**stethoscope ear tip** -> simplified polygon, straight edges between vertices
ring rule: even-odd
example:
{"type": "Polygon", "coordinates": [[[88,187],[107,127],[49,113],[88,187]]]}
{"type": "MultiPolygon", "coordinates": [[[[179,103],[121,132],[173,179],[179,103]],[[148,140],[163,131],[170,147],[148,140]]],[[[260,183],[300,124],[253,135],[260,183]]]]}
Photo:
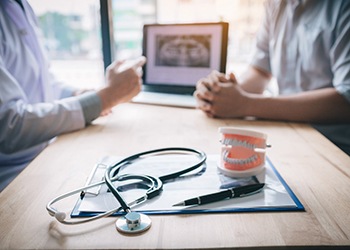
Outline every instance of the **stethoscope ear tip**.
{"type": "Polygon", "coordinates": [[[147,230],[151,227],[151,222],[150,218],[146,215],[141,213],[133,212],[129,212],[124,216],[120,217],[116,222],[116,227],[119,232],[127,234],[132,234],[141,233],[147,230]]]}

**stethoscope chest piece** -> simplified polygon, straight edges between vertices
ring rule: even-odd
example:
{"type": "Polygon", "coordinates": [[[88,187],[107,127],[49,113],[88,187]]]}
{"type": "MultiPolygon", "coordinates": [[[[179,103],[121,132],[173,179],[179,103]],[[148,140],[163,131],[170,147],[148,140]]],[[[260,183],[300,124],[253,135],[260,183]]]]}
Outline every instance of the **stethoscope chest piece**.
{"type": "Polygon", "coordinates": [[[130,234],[139,233],[143,232],[149,229],[151,225],[151,221],[149,217],[146,215],[141,213],[133,212],[129,212],[124,216],[119,218],[116,222],[116,227],[119,232],[124,233],[130,234]]]}

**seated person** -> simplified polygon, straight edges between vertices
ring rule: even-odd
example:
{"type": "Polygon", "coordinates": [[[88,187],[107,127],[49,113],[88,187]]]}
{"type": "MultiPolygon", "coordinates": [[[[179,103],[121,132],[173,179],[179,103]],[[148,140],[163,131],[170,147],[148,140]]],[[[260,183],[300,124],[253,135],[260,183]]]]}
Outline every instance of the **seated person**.
{"type": "Polygon", "coordinates": [[[251,116],[263,119],[313,123],[316,128],[333,142],[350,155],[350,8],[350,1],[267,1],[265,7],[265,17],[256,39],[256,50],[250,66],[238,81],[232,73],[228,76],[218,72],[212,72],[209,76],[198,81],[196,90],[194,94],[197,100],[198,107],[210,117],[233,118],[251,116]],[[271,97],[262,94],[273,76],[276,78],[280,95],[271,97]]]}
{"type": "Polygon", "coordinates": [[[0,193],[47,145],[49,140],[60,134],[84,128],[100,115],[108,114],[113,106],[128,101],[141,90],[141,80],[138,68],[146,61],[141,57],[139,64],[132,68],[121,70],[123,62],[115,62],[108,67],[106,75],[107,86],[97,91],[90,91],[79,95],[82,91],[65,87],[56,83],[49,71],[48,63],[36,32],[37,27],[31,25],[37,23],[30,5],[25,1],[2,0],[0,4],[0,129],[0,193]]]}

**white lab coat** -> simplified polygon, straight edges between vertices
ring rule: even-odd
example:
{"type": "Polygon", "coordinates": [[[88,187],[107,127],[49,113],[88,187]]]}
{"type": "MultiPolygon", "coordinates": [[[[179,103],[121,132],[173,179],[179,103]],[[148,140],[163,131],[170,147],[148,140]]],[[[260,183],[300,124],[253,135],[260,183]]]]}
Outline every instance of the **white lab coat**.
{"type": "MultiPolygon", "coordinates": [[[[23,37],[27,32],[18,28],[4,10],[2,3],[0,5],[0,124],[0,191],[39,153],[47,145],[48,141],[60,134],[85,127],[85,120],[81,105],[77,98],[67,98],[59,100],[59,97],[65,92],[63,87],[55,83],[49,72],[48,62],[45,58],[41,61],[36,59],[31,48],[23,41],[23,37]]],[[[27,18],[32,26],[36,26],[36,20],[33,12],[28,4],[24,1],[24,7],[27,18]]]]}

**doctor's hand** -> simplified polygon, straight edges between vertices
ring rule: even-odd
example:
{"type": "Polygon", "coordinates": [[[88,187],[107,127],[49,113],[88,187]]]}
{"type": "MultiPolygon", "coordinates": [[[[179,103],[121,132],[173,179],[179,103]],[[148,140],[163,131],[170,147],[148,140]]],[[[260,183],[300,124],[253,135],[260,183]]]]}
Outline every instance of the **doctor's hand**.
{"type": "Polygon", "coordinates": [[[139,57],[138,59],[131,61],[117,61],[113,63],[107,67],[106,76],[107,86],[103,88],[97,92],[101,100],[102,108],[101,115],[108,113],[115,106],[121,103],[124,103],[129,101],[140,92],[142,84],[142,66],[146,61],[146,57],[139,57]]]}
{"type": "Polygon", "coordinates": [[[233,73],[231,73],[227,76],[214,70],[208,77],[201,79],[197,82],[196,90],[194,93],[197,103],[197,107],[206,113],[210,117],[231,118],[235,118],[242,117],[247,115],[245,109],[245,104],[248,98],[247,93],[239,86],[235,77],[233,73]]]}

